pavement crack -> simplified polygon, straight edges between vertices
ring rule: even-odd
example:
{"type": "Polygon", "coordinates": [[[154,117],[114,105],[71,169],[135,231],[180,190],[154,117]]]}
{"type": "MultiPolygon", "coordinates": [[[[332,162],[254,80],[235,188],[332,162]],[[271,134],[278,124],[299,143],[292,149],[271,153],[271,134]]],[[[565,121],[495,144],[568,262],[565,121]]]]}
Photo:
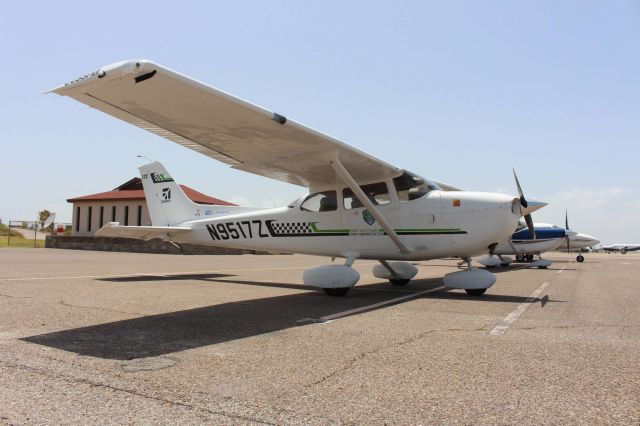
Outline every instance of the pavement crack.
{"type": "Polygon", "coordinates": [[[120,387],[94,381],[88,379],[78,378],[53,373],[44,369],[36,368],[26,365],[9,363],[5,361],[0,360],[0,365],[17,370],[24,370],[52,378],[63,380],[72,384],[85,384],[94,387],[110,390],[116,392],[120,392],[139,397],[190,409],[203,412],[209,414],[222,416],[236,421],[257,423],[268,425],[275,425],[276,423],[269,422],[264,420],[252,417],[227,413],[223,411],[214,410],[189,404],[184,402],[167,399],[156,396],[148,395],[132,390],[120,387]]]}
{"type": "Polygon", "coordinates": [[[401,346],[412,343],[424,338],[429,335],[438,332],[459,332],[480,331],[484,331],[486,325],[475,328],[460,328],[438,329],[430,330],[400,341],[385,345],[366,351],[362,352],[349,360],[346,364],[326,375],[314,382],[303,386],[305,388],[313,387],[321,384],[344,372],[352,369],[357,362],[369,356],[387,349],[400,347],[401,346]]]}
{"type": "Polygon", "coordinates": [[[424,332],[412,337],[403,340],[362,352],[349,360],[346,364],[326,375],[314,382],[303,386],[305,388],[313,387],[321,384],[340,374],[345,372],[353,368],[357,362],[369,356],[387,349],[399,347],[407,344],[412,343],[440,330],[434,330],[436,329],[424,332]]]}
{"type": "Polygon", "coordinates": [[[0,297],[11,298],[18,298],[29,299],[34,297],[28,296],[21,296],[11,295],[0,293],[0,297]]]}

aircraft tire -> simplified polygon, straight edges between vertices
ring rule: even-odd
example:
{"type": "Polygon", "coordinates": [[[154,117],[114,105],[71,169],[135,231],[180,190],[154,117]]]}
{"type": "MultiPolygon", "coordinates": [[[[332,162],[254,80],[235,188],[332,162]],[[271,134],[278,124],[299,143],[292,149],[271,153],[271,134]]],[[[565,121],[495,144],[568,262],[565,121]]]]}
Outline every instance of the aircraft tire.
{"type": "Polygon", "coordinates": [[[535,257],[531,254],[527,254],[526,256],[525,254],[525,260],[529,262],[532,262],[534,258],[535,257]]]}
{"type": "Polygon", "coordinates": [[[481,289],[465,289],[466,293],[471,296],[479,296],[483,295],[486,291],[485,287],[481,289]]]}
{"type": "Polygon", "coordinates": [[[624,248],[620,250],[620,253],[624,255],[627,254],[627,250],[624,248]]]}
{"type": "Polygon", "coordinates": [[[576,259],[578,263],[579,262],[584,262],[584,256],[580,255],[578,255],[576,259]]]}
{"type": "Polygon", "coordinates": [[[389,281],[392,285],[397,286],[403,286],[409,283],[410,281],[410,279],[389,279],[389,281]]]}
{"type": "Polygon", "coordinates": [[[325,293],[329,296],[340,297],[338,296],[343,296],[347,294],[351,288],[352,287],[343,287],[341,288],[325,288],[323,289],[325,293]]]}

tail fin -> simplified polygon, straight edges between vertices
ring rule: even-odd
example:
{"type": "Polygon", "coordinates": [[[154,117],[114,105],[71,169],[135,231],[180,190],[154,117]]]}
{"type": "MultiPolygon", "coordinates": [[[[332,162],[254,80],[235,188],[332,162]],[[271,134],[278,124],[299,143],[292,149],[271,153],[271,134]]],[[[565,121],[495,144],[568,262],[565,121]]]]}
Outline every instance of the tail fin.
{"type": "Polygon", "coordinates": [[[188,198],[181,188],[173,179],[161,163],[156,162],[139,167],[150,217],[153,226],[172,226],[193,219],[196,215],[198,209],[198,205],[188,198]]]}

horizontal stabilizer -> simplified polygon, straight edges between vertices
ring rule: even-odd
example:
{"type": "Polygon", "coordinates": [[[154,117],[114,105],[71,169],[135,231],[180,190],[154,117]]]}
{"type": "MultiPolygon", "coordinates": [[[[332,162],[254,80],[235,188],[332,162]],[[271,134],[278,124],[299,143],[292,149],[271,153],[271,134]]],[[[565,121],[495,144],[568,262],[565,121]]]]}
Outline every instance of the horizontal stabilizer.
{"type": "Polygon", "coordinates": [[[122,226],[117,222],[109,222],[97,231],[96,231],[95,235],[101,237],[117,237],[150,240],[155,238],[159,238],[169,240],[174,236],[181,233],[189,232],[193,229],[189,227],[150,226],[122,226]]]}

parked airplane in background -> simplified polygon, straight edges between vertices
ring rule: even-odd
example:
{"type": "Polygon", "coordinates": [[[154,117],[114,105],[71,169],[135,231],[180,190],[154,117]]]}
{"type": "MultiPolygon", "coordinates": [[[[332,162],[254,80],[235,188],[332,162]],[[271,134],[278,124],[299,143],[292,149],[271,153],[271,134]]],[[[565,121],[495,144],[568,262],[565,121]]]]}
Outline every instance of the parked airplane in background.
{"type": "MultiPolygon", "coordinates": [[[[568,213],[565,214],[565,228],[553,224],[543,223],[534,223],[537,239],[532,239],[525,224],[521,222],[509,243],[498,246],[494,251],[494,256],[484,256],[475,260],[489,268],[499,266],[508,266],[513,260],[507,255],[515,255],[517,261],[533,261],[535,255],[539,255],[539,260],[533,265],[542,268],[550,267],[551,261],[541,258],[540,253],[552,251],[564,246],[568,252],[598,245],[600,241],[589,235],[569,230],[568,213]]],[[[579,253],[576,259],[579,263],[584,261],[584,256],[579,253]]]]}
{"type": "Polygon", "coordinates": [[[465,289],[471,295],[482,295],[495,281],[495,276],[487,271],[471,268],[471,256],[479,255],[509,238],[522,215],[532,225],[530,213],[541,206],[529,205],[520,189],[520,198],[500,194],[462,191],[449,185],[426,179],[394,166],[322,133],[146,60],[133,60],[106,66],[53,90],[57,94],[69,97],[241,170],[309,188],[309,194],[283,208],[265,209],[197,205],[190,201],[161,164],[155,161],[140,168],[146,198],[153,226],[124,226],[109,222],[96,235],[149,239],[159,237],[175,242],[310,254],[346,258],[344,265],[328,265],[306,270],[302,279],[306,285],[322,288],[328,295],[345,295],[361,276],[351,267],[356,259],[374,259],[379,261],[373,272],[376,277],[386,279],[395,285],[405,285],[417,274],[417,268],[407,261],[433,259],[454,256],[466,260],[469,270],[447,274],[443,280],[446,287],[465,289]]]}
{"type": "Polygon", "coordinates": [[[540,255],[542,253],[554,250],[564,242],[567,234],[564,229],[553,225],[534,223],[535,235],[532,235],[530,231],[524,223],[520,222],[516,231],[511,237],[509,241],[501,244],[496,247],[492,254],[480,257],[475,260],[489,268],[500,266],[507,266],[514,260],[510,255],[515,256],[516,260],[532,262],[536,254],[540,258],[531,266],[536,266],[540,268],[546,268],[552,264],[548,259],[543,259],[540,255]]]}
{"type": "Polygon", "coordinates": [[[618,251],[622,254],[627,254],[627,252],[637,251],[640,250],[640,244],[614,244],[610,245],[604,246],[602,248],[605,252],[618,251]]]}
{"type": "Polygon", "coordinates": [[[570,230],[568,219],[568,212],[565,213],[565,228],[567,231],[567,237],[560,247],[564,247],[569,254],[574,251],[578,251],[578,255],[575,259],[579,262],[584,262],[584,257],[581,253],[581,249],[585,249],[589,247],[592,247],[600,243],[596,238],[584,233],[578,233],[570,230]]]}

